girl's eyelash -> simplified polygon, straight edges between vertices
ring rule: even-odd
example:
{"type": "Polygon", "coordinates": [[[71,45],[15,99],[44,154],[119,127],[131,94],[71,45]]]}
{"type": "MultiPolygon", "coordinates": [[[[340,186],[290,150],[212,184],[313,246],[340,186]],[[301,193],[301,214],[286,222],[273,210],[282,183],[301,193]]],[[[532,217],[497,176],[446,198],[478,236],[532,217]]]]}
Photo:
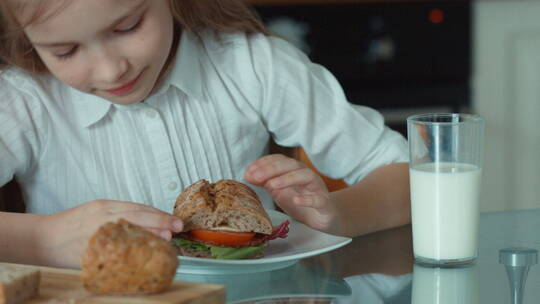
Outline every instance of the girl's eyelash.
{"type": "Polygon", "coordinates": [[[139,27],[143,20],[142,16],[133,26],[127,29],[119,30],[115,30],[115,32],[120,33],[127,33],[136,31],[139,27]]]}
{"type": "MultiPolygon", "coordinates": [[[[136,24],[135,24],[131,27],[127,29],[121,30],[115,30],[115,32],[120,33],[128,33],[135,32],[140,26],[143,20],[143,17],[141,17],[136,24]]],[[[60,54],[54,55],[60,60],[64,60],[68,59],[74,55],[77,49],[77,47],[75,46],[67,52],[62,54],[60,54]]]]}
{"type": "Polygon", "coordinates": [[[73,56],[77,49],[77,47],[75,46],[67,52],[62,54],[60,54],[54,55],[60,60],[65,60],[73,56]]]}

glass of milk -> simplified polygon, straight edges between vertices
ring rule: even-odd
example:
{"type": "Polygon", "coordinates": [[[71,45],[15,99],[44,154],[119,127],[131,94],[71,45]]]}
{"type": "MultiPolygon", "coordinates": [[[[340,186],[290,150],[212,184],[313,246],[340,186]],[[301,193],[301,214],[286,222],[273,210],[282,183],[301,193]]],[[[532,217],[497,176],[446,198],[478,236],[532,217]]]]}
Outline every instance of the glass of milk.
{"type": "Polygon", "coordinates": [[[412,116],[407,119],[410,160],[409,166],[410,170],[411,205],[413,238],[413,250],[417,262],[432,264],[465,264],[474,260],[478,254],[479,195],[482,169],[484,130],[484,120],[477,115],[467,114],[439,113],[437,114],[423,114],[412,116]]]}
{"type": "Polygon", "coordinates": [[[449,268],[448,267],[426,266],[415,264],[413,272],[411,303],[414,304],[476,304],[480,303],[480,299],[478,266],[473,263],[449,268]]]}

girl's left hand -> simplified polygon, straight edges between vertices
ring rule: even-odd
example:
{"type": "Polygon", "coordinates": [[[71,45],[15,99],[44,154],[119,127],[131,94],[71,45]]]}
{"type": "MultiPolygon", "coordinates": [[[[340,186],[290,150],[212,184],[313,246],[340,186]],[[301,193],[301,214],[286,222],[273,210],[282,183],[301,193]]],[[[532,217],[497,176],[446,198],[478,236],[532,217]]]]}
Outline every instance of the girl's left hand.
{"type": "Polygon", "coordinates": [[[281,154],[273,154],[262,157],[248,166],[244,177],[246,181],[252,184],[263,187],[268,191],[279,206],[289,215],[315,229],[327,232],[334,230],[336,222],[337,213],[337,208],[330,200],[329,192],[324,182],[319,175],[299,161],[281,154]]]}

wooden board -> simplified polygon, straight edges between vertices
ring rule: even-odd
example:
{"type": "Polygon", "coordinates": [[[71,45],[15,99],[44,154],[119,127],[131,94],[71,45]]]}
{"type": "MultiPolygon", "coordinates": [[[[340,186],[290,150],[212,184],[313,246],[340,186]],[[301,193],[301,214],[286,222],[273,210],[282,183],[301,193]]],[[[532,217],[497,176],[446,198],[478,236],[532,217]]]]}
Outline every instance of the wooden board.
{"type": "Polygon", "coordinates": [[[170,288],[166,291],[160,294],[139,296],[100,296],[92,294],[85,290],[79,278],[80,271],[76,270],[9,264],[18,267],[31,267],[40,270],[41,278],[39,295],[24,303],[33,304],[50,303],[78,303],[91,304],[98,303],[102,304],[111,303],[154,304],[167,304],[171,303],[182,304],[218,304],[225,303],[226,294],[224,286],[215,284],[198,283],[178,281],[173,281],[170,288]]]}

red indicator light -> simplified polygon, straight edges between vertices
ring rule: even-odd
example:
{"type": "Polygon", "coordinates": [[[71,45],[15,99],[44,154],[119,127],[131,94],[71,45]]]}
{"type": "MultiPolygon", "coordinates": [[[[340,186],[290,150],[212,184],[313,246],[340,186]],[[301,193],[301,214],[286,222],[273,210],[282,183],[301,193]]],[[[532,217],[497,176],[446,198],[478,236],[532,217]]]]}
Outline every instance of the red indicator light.
{"type": "Polygon", "coordinates": [[[436,24],[440,23],[444,21],[444,12],[440,9],[433,9],[429,12],[429,16],[428,17],[431,22],[435,24],[436,24]]]}

